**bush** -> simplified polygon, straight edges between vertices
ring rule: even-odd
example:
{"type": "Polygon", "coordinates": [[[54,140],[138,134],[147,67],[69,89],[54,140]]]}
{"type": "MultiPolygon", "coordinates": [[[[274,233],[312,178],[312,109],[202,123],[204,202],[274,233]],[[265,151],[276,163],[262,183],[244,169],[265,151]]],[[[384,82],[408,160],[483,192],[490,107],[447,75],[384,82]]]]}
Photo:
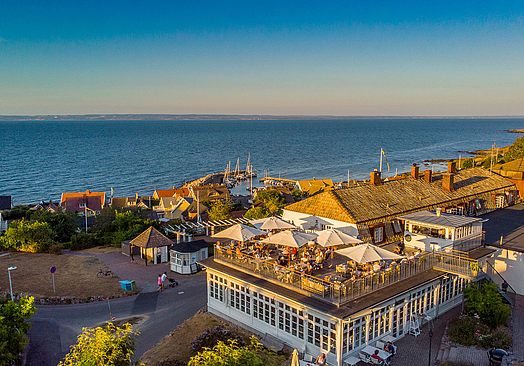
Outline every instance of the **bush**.
{"type": "Polygon", "coordinates": [[[512,337],[510,332],[508,328],[504,326],[499,326],[490,334],[485,336],[480,339],[478,345],[486,349],[491,348],[496,348],[507,349],[512,346],[512,337]]]}
{"type": "Polygon", "coordinates": [[[497,326],[506,324],[506,322],[511,312],[511,311],[508,305],[503,303],[503,299],[498,290],[498,286],[490,282],[485,282],[481,284],[480,289],[474,284],[465,289],[464,293],[466,300],[467,308],[466,313],[471,316],[478,314],[480,317],[480,321],[492,328],[496,328],[497,326]]]}
{"type": "Polygon", "coordinates": [[[95,236],[92,234],[90,234],[83,232],[80,233],[72,236],[71,241],[68,246],[70,250],[76,251],[91,248],[96,246],[100,244],[99,243],[95,236]]]}
{"type": "Polygon", "coordinates": [[[449,336],[451,341],[457,343],[461,344],[465,346],[477,345],[480,337],[490,334],[490,327],[482,323],[477,318],[465,315],[461,315],[461,316],[450,323],[448,331],[449,336]]]}
{"type": "Polygon", "coordinates": [[[192,349],[198,352],[202,351],[204,347],[207,348],[212,348],[216,346],[219,341],[225,342],[228,340],[235,340],[237,346],[242,347],[246,346],[246,344],[241,336],[235,332],[221,325],[219,325],[212,328],[208,328],[201,334],[195,338],[191,345],[192,349]]]}
{"type": "Polygon", "coordinates": [[[465,159],[462,163],[462,168],[471,168],[475,166],[475,160],[472,158],[467,158],[469,159],[465,159]]]}
{"type": "Polygon", "coordinates": [[[48,251],[51,254],[57,255],[61,255],[62,253],[63,248],[64,248],[62,244],[55,244],[51,245],[48,251]]]}

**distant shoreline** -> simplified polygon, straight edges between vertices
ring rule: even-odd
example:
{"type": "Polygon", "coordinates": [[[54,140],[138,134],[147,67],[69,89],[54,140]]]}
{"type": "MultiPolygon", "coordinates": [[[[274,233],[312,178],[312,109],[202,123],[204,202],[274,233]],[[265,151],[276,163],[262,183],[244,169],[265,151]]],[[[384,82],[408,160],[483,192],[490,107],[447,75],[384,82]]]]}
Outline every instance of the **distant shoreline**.
{"type": "MultiPolygon", "coordinates": [[[[86,114],[84,115],[0,115],[0,121],[165,121],[196,121],[219,120],[322,120],[351,119],[454,119],[522,119],[524,116],[342,116],[320,115],[244,115],[202,114],[86,114]]],[[[524,130],[506,130],[506,132],[512,132],[519,133],[524,130]]]]}

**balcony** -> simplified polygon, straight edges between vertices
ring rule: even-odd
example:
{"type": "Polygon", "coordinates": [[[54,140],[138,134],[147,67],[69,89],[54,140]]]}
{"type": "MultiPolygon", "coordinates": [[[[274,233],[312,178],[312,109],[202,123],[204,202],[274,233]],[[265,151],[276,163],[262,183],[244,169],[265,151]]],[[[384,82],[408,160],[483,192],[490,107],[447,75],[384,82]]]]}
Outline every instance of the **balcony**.
{"type": "Polygon", "coordinates": [[[215,248],[214,261],[265,280],[298,292],[339,306],[351,301],[418,275],[426,271],[433,269],[460,275],[476,278],[481,270],[477,261],[463,256],[440,252],[427,252],[415,260],[400,264],[394,268],[381,271],[354,280],[348,279],[342,280],[326,280],[312,275],[308,275],[285,266],[277,265],[275,261],[258,259],[246,254],[239,256],[234,252],[215,248]]]}

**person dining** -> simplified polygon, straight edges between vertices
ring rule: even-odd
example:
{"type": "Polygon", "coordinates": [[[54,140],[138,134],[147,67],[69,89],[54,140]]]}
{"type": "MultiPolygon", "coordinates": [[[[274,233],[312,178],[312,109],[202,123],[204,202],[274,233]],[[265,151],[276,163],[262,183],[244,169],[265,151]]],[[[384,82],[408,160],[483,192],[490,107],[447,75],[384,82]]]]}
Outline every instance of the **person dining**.
{"type": "Polygon", "coordinates": [[[321,267],[322,267],[324,259],[322,254],[318,254],[316,257],[315,261],[318,266],[321,267]]]}
{"type": "Polygon", "coordinates": [[[381,267],[378,261],[376,262],[374,262],[373,265],[373,272],[375,272],[375,273],[380,271],[381,267]]]}
{"type": "Polygon", "coordinates": [[[326,366],[327,364],[326,356],[323,352],[320,356],[319,355],[315,361],[315,365],[322,366],[326,366]]]}
{"type": "Polygon", "coordinates": [[[398,245],[397,245],[393,252],[396,254],[400,255],[402,252],[402,251],[398,245]]]}
{"type": "Polygon", "coordinates": [[[411,252],[411,254],[408,258],[409,261],[414,261],[416,257],[415,258],[415,253],[413,252],[411,252]]]}
{"type": "Polygon", "coordinates": [[[374,353],[371,355],[371,359],[372,358],[378,361],[379,363],[383,361],[382,360],[379,355],[378,356],[379,351],[377,348],[374,353]]]}
{"type": "Polygon", "coordinates": [[[307,266],[305,272],[307,274],[312,274],[314,268],[313,267],[311,263],[309,262],[308,261],[307,266]]]}
{"type": "Polygon", "coordinates": [[[384,345],[384,351],[388,352],[391,355],[393,355],[395,351],[395,349],[391,342],[390,341],[386,341],[388,342],[384,345]]]}

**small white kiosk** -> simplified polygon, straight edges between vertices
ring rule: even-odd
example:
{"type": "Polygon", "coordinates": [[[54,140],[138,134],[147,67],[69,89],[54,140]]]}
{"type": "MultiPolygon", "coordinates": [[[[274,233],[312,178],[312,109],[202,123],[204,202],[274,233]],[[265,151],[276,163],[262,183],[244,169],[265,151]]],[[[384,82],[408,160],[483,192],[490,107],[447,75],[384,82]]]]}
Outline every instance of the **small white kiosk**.
{"type": "Polygon", "coordinates": [[[198,241],[187,242],[183,242],[172,245],[170,251],[170,267],[171,271],[182,274],[192,274],[198,272],[198,266],[197,262],[208,258],[208,243],[203,240],[196,240],[198,241]]]}

